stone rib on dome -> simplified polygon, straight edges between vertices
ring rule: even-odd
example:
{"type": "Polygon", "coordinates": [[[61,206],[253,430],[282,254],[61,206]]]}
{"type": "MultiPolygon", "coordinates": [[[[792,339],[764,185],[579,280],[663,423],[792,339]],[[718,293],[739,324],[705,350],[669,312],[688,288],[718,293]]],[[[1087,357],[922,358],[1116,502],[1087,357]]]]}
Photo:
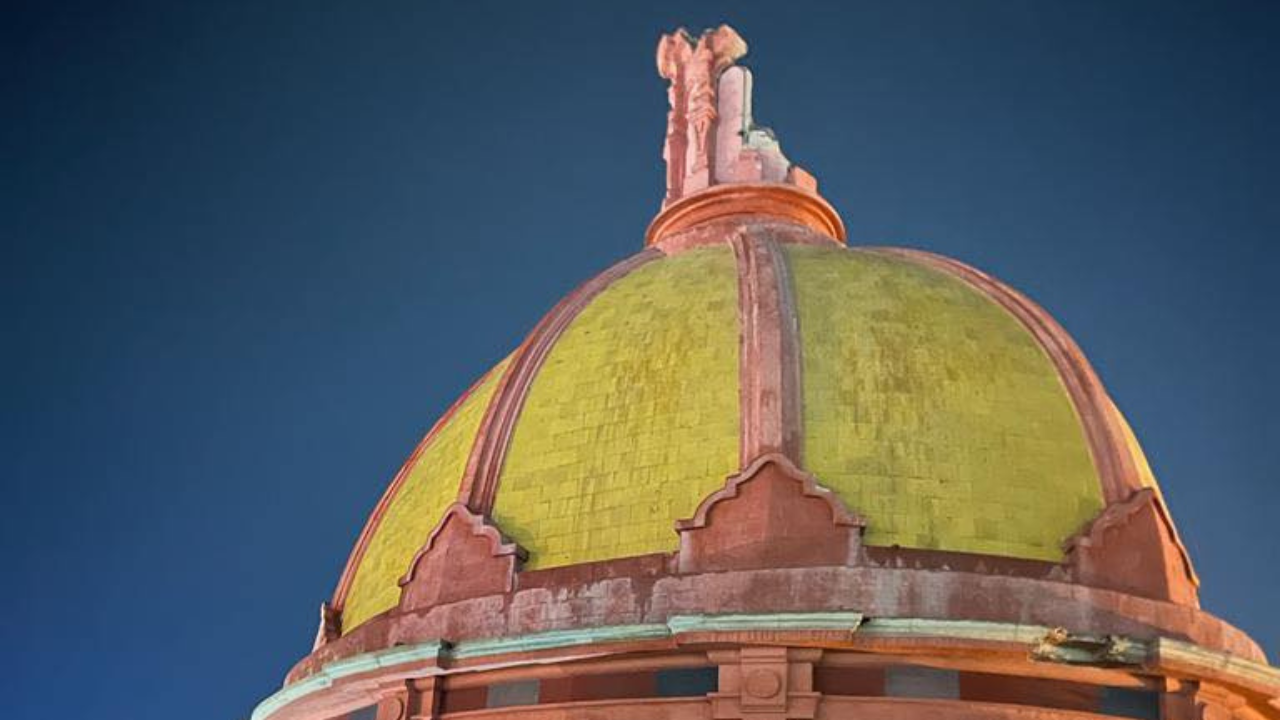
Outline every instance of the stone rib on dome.
{"type": "Polygon", "coordinates": [[[509,535],[530,550],[530,570],[675,550],[672,520],[690,511],[737,469],[739,435],[736,276],[733,254],[726,248],[704,247],[642,266],[610,286],[575,318],[557,343],[531,387],[500,477],[493,517],[509,535]]]}

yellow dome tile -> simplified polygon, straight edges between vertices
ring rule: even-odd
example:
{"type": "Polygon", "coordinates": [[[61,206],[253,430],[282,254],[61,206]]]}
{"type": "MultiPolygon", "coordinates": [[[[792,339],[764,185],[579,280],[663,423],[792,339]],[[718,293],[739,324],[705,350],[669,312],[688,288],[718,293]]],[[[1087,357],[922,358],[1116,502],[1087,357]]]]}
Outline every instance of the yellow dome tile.
{"type": "Polygon", "coordinates": [[[794,282],[803,361],[804,460],[806,467],[868,521],[867,544],[969,552],[1054,561],[1062,558],[1061,541],[1078,530],[1104,506],[1100,485],[1079,421],[1052,362],[1021,323],[980,292],[943,272],[865,251],[789,245],[786,250],[794,282]]]}
{"type": "Polygon", "coordinates": [[[556,344],[536,378],[515,429],[498,490],[493,516],[501,529],[531,552],[527,567],[534,569],[674,550],[677,540],[673,520],[690,515],[703,497],[718,488],[737,467],[739,431],[737,277],[733,253],[726,247],[709,247],[648,263],[615,282],[583,310],[556,344]]]}
{"type": "Polygon", "coordinates": [[[370,618],[395,606],[400,598],[399,580],[408,569],[408,564],[450,504],[456,500],[461,480],[476,432],[501,375],[508,361],[504,360],[489,373],[430,440],[408,473],[403,484],[386,509],[357,568],[343,608],[343,631],[350,631],[370,618]]]}

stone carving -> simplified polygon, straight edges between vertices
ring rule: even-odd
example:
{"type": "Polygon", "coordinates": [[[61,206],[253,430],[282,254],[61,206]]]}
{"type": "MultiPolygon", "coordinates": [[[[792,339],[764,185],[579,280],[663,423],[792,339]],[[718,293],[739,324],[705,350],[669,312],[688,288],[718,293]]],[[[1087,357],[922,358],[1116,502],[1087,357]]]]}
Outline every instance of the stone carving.
{"type": "Polygon", "coordinates": [[[720,667],[720,688],[710,695],[712,717],[718,720],[749,718],[760,720],[808,719],[816,717],[819,695],[813,688],[813,665],[821,656],[821,650],[780,647],[745,647],[738,650],[722,650],[710,652],[709,657],[720,667]]]}
{"type": "Polygon", "coordinates": [[[667,204],[681,197],[688,191],[710,185],[709,158],[713,123],[717,115],[715,84],[722,72],[747,52],[746,42],[731,28],[723,24],[718,28],[704,32],[696,41],[683,29],[663,36],[659,41],[657,60],[659,74],[670,81],[668,93],[670,108],[664,157],[668,166],[667,189],[667,204]]]}
{"type": "Polygon", "coordinates": [[[483,516],[473,513],[461,503],[454,503],[446,512],[421,549],[415,554],[406,574],[400,581],[401,590],[400,611],[408,612],[462,599],[507,593],[514,589],[515,573],[526,558],[527,552],[518,545],[509,541],[483,516]]]}
{"type": "Polygon", "coordinates": [[[733,64],[747,53],[747,44],[732,28],[722,25],[715,29],[706,31],[696,40],[683,29],[664,35],[659,42],[657,60],[659,74],[669,81],[668,96],[670,107],[663,155],[667,165],[665,207],[686,196],[717,184],[762,182],[785,183],[816,191],[816,181],[806,172],[792,165],[783,154],[771,130],[754,126],[751,111],[751,72],[733,64]]]}
{"type": "Polygon", "coordinates": [[[738,474],[729,478],[724,487],[702,500],[693,518],[676,522],[681,544],[674,562],[678,573],[712,572],[745,569],[857,564],[862,556],[861,537],[865,524],[862,518],[850,512],[833,493],[819,485],[812,476],[800,470],[784,455],[771,453],[759,457],[738,474]]]}
{"type": "Polygon", "coordinates": [[[322,602],[319,609],[319,624],[313,646],[313,651],[341,637],[341,614],[337,611],[327,602],[322,602]]]}
{"type": "Polygon", "coordinates": [[[1150,487],[1133,492],[1125,501],[1109,505],[1079,533],[1064,543],[1069,572],[1077,582],[1194,607],[1199,605],[1195,578],[1189,560],[1173,532],[1171,524],[1159,498],[1150,487]]]}

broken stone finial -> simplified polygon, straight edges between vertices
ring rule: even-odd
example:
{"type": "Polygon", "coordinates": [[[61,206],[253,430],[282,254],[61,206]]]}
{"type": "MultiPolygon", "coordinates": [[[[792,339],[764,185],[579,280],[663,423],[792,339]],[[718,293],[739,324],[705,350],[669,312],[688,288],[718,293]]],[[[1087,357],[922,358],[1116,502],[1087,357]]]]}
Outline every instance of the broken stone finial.
{"type": "Polygon", "coordinates": [[[322,602],[319,611],[319,625],[313,646],[313,651],[339,638],[341,634],[341,614],[327,602],[322,602]]]}
{"type": "Polygon", "coordinates": [[[670,108],[663,156],[667,165],[667,187],[664,208],[685,196],[715,185],[734,183],[786,183],[816,191],[814,177],[788,162],[771,130],[754,126],[751,109],[752,76],[748,69],[733,64],[747,53],[747,44],[730,26],[724,25],[703,32],[696,42],[683,27],[660,38],[656,58],[659,74],[670,82],[668,93],[670,108]]]}

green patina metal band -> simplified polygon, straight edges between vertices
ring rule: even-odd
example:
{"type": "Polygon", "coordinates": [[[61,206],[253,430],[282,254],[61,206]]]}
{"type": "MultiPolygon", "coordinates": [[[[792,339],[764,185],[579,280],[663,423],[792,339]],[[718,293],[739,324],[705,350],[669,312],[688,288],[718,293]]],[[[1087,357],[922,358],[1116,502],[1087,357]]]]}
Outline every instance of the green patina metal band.
{"type": "Polygon", "coordinates": [[[361,655],[327,664],[315,675],[285,687],[259,704],[252,716],[252,720],[264,720],[286,705],[330,686],[338,679],[373,670],[425,660],[466,659],[560,648],[628,641],[665,639],[686,632],[782,630],[856,630],[863,619],[860,614],[851,612],[799,613],[672,616],[665,624],[642,624],[543,632],[519,636],[462,642],[451,647],[439,641],[403,646],[361,655]]]}
{"type": "Polygon", "coordinates": [[[446,646],[438,641],[431,641],[408,646],[399,646],[360,655],[328,664],[313,676],[286,686],[260,703],[252,714],[251,720],[263,720],[290,703],[329,687],[337,680],[364,672],[426,660],[438,660],[446,646]]]}
{"type": "Polygon", "coordinates": [[[816,630],[847,630],[852,632],[858,629],[864,618],[861,614],[854,612],[831,612],[823,613],[739,614],[672,616],[665,625],[674,634],[694,632],[816,630]]]}
{"type": "Polygon", "coordinates": [[[459,643],[447,653],[454,659],[463,659],[591,644],[668,638],[681,633],[719,631],[838,630],[856,631],[862,620],[862,614],[850,612],[806,613],[703,615],[673,616],[664,624],[643,624],[544,632],[514,637],[479,640],[459,643]]]}
{"type": "MultiPolygon", "coordinates": [[[[1027,645],[1033,648],[1043,645],[1055,630],[1045,626],[988,622],[893,618],[865,619],[857,612],[701,615],[672,616],[667,622],[554,631],[512,637],[465,641],[453,646],[438,640],[390,648],[329,663],[314,675],[285,687],[261,702],[252,714],[252,720],[265,720],[287,705],[332,686],[338,680],[371,671],[425,661],[445,662],[543,650],[645,640],[664,640],[684,633],[769,631],[842,630],[868,637],[945,638],[1027,645]]],[[[1149,643],[1116,637],[1134,648],[1133,662],[1152,655],[1226,673],[1262,686],[1280,689],[1280,670],[1180,641],[1160,637],[1149,643]]],[[[1065,655],[1061,658],[1046,656],[1041,659],[1068,662],[1074,658],[1065,655]]],[[[443,672],[437,668],[420,672],[424,676],[443,672]]]]}
{"type": "Polygon", "coordinates": [[[330,686],[333,680],[323,670],[317,674],[298,682],[288,685],[265,699],[256,707],[251,716],[251,720],[262,720],[273,714],[278,710],[294,701],[330,686]]]}
{"type": "Polygon", "coordinates": [[[1165,638],[1157,638],[1152,644],[1155,656],[1162,661],[1176,661],[1241,678],[1261,686],[1280,691],[1280,668],[1273,667],[1227,654],[1208,650],[1187,642],[1165,638]]]}
{"type": "Polygon", "coordinates": [[[981,641],[1031,644],[1040,642],[1052,629],[1045,626],[976,621],[937,620],[905,618],[868,619],[858,630],[860,636],[879,636],[942,637],[981,641]]]}
{"type": "Polygon", "coordinates": [[[543,632],[521,636],[470,641],[457,644],[448,654],[455,659],[465,659],[510,653],[527,652],[583,645],[665,638],[671,636],[668,626],[660,624],[630,625],[543,632]]]}

